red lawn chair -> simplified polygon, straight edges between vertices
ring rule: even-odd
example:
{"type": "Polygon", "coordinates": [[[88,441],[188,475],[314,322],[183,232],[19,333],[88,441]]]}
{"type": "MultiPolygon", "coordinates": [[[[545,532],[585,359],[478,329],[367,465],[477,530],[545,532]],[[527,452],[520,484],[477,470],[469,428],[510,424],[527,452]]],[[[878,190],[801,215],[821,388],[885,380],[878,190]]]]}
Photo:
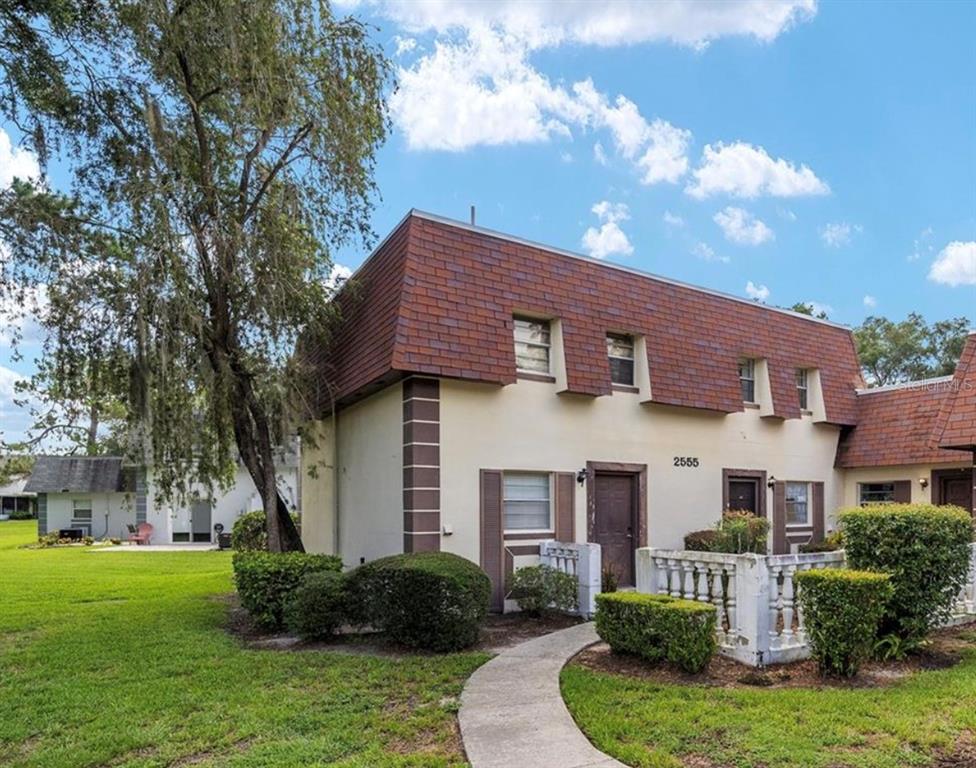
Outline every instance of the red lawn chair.
{"type": "Polygon", "coordinates": [[[135,532],[129,535],[128,540],[130,543],[134,543],[138,545],[149,545],[151,542],[151,538],[153,530],[153,526],[148,523],[140,523],[135,532]]]}

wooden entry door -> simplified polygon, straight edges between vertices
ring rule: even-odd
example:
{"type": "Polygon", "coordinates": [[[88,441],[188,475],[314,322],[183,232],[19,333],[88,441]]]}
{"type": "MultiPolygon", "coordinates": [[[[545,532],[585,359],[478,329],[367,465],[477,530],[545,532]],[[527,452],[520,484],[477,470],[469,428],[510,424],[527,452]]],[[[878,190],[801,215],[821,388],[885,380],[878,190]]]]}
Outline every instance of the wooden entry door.
{"type": "Polygon", "coordinates": [[[612,569],[621,587],[631,587],[635,585],[635,551],[638,541],[637,499],[638,493],[638,475],[632,474],[597,472],[594,478],[594,518],[591,540],[601,545],[603,569],[612,569]]]}
{"type": "Polygon", "coordinates": [[[972,483],[968,477],[945,477],[941,478],[941,491],[940,496],[943,504],[959,506],[973,513],[972,502],[972,483]]]}
{"type": "Polygon", "coordinates": [[[759,478],[730,478],[728,485],[728,508],[737,511],[747,511],[756,515],[760,515],[759,504],[759,478]]]}

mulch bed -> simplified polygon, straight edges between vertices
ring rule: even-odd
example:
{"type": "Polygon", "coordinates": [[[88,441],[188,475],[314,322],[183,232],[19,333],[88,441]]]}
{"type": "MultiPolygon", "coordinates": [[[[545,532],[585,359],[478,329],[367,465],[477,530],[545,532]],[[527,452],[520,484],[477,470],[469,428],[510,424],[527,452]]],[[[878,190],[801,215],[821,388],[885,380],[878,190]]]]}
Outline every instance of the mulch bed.
{"type": "MultiPolygon", "coordinates": [[[[871,661],[863,665],[855,679],[822,678],[813,659],[771,666],[762,671],[717,654],[704,671],[698,674],[689,674],[667,664],[651,664],[637,657],[613,653],[604,642],[584,650],[573,659],[572,663],[594,671],[663,683],[699,685],[729,688],[764,687],[779,688],[875,688],[890,685],[918,671],[947,668],[959,663],[965,650],[976,647],[976,625],[939,630],[931,636],[929,644],[920,652],[902,661],[880,662],[871,661]]],[[[976,745],[968,744],[969,762],[936,763],[947,768],[958,765],[976,766],[976,745]]]]}
{"type": "MultiPolygon", "coordinates": [[[[295,636],[284,633],[270,633],[255,626],[246,612],[239,605],[236,594],[218,598],[229,606],[226,630],[249,647],[256,649],[291,651],[322,650],[343,653],[371,655],[398,658],[410,655],[437,655],[428,652],[405,649],[389,640],[381,633],[368,631],[362,632],[347,627],[331,640],[306,642],[295,636]]],[[[478,643],[468,650],[494,654],[528,640],[580,623],[579,617],[556,614],[535,618],[519,613],[502,614],[490,614],[485,621],[478,643]]]]}

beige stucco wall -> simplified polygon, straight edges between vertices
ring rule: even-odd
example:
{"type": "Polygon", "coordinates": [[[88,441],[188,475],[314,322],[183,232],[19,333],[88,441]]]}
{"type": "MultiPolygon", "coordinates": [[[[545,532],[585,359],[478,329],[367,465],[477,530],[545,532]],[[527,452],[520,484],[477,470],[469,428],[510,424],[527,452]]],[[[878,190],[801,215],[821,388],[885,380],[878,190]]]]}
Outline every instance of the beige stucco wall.
{"type": "MultiPolygon", "coordinates": [[[[699,411],[641,404],[639,394],[616,392],[610,397],[586,398],[556,394],[556,385],[524,380],[504,388],[442,379],[441,386],[441,519],[454,530],[452,535],[442,537],[442,548],[476,560],[479,556],[479,468],[576,472],[589,461],[648,464],[648,535],[651,546],[680,547],[686,532],[714,525],[722,511],[722,468],[758,469],[781,480],[824,481],[828,530],[833,526],[833,512],[841,500],[840,474],[833,468],[839,431],[835,426],[814,423],[810,416],[786,421],[761,419],[758,409],[723,416],[699,411]],[[698,468],[673,466],[674,456],[698,457],[698,468]]],[[[575,507],[577,540],[586,537],[586,488],[577,486],[575,507]]],[[[767,509],[772,509],[771,491],[767,491],[767,509]]]]}
{"type": "MultiPolygon", "coordinates": [[[[403,550],[402,474],[402,386],[398,383],[340,412],[337,421],[339,458],[337,463],[339,532],[339,552],[347,566],[403,550]]],[[[333,479],[332,464],[331,419],[317,424],[321,437],[316,448],[303,449],[302,478],[303,539],[308,551],[334,552],[334,516],[332,507],[333,479]],[[308,470],[313,464],[319,468],[317,478],[309,477],[308,470]]]]}
{"type": "Polygon", "coordinates": [[[858,483],[889,482],[909,479],[912,483],[911,502],[916,503],[930,503],[932,499],[931,473],[933,469],[965,468],[971,465],[964,462],[947,464],[923,464],[870,468],[846,469],[843,476],[842,506],[856,506],[859,502],[858,483]],[[919,481],[923,477],[930,483],[924,489],[919,481]]]}

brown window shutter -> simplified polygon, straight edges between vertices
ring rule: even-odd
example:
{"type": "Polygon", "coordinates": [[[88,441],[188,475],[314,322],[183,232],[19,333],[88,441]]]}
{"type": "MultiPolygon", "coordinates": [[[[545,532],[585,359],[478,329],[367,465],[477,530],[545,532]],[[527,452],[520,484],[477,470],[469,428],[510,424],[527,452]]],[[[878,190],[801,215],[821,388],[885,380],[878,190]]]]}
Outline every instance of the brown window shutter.
{"type": "Polygon", "coordinates": [[[773,545],[773,554],[786,554],[790,551],[786,536],[786,511],[785,507],[786,499],[786,482],[776,480],[773,491],[773,510],[772,523],[773,545]]]}
{"type": "Polygon", "coordinates": [[[893,496],[896,503],[911,503],[911,497],[912,483],[909,479],[902,481],[896,481],[893,483],[894,487],[894,492],[893,496]]]}
{"type": "Polygon", "coordinates": [[[481,567],[489,576],[492,586],[490,609],[499,612],[503,610],[504,600],[503,506],[502,472],[497,470],[481,470],[480,476],[481,492],[481,545],[480,549],[481,567]]]}
{"type": "Polygon", "coordinates": [[[825,505],[824,501],[825,487],[823,482],[812,482],[812,518],[813,526],[812,543],[818,543],[824,540],[825,534],[825,505]]]}
{"type": "Polygon", "coordinates": [[[557,541],[570,543],[575,541],[574,520],[575,477],[573,473],[556,473],[555,478],[555,537],[557,541]]]}

